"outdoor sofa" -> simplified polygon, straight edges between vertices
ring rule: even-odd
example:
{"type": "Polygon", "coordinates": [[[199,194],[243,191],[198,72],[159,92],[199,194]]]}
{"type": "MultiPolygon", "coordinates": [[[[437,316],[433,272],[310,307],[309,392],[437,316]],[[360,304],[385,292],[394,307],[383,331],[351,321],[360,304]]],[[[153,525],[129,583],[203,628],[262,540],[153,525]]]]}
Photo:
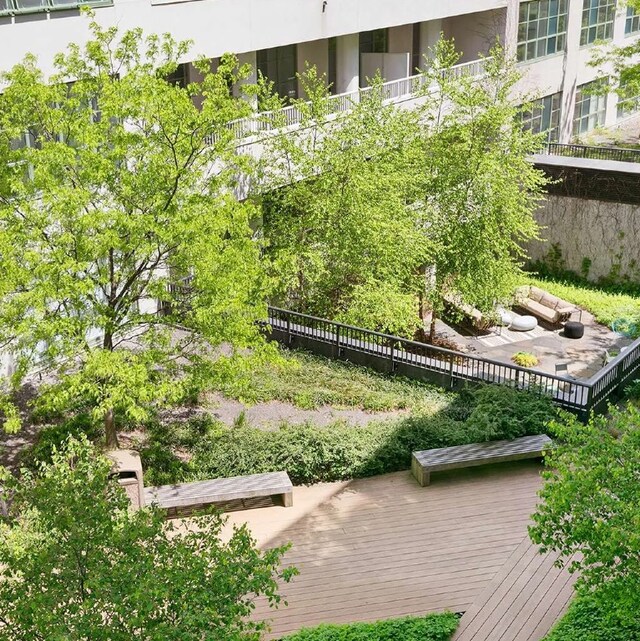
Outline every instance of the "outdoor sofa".
{"type": "Polygon", "coordinates": [[[535,286],[526,286],[518,288],[516,292],[516,304],[531,314],[551,324],[556,325],[569,319],[572,313],[576,311],[576,306],[561,299],[535,286]]]}

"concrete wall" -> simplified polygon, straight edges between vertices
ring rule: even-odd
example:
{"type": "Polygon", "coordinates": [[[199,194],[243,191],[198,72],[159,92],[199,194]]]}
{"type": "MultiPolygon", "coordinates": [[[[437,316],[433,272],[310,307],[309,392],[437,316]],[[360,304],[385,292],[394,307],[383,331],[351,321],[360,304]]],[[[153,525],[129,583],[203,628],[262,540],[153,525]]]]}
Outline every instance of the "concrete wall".
{"type": "Polygon", "coordinates": [[[558,267],[581,273],[594,282],[602,278],[630,279],[638,280],[640,276],[640,206],[563,196],[549,196],[544,204],[536,213],[536,219],[544,228],[540,234],[546,242],[534,241],[528,249],[532,260],[555,261],[558,267]]]}
{"type": "Polygon", "coordinates": [[[493,11],[457,16],[443,20],[443,32],[447,38],[454,38],[456,47],[462,54],[461,62],[467,62],[477,59],[480,54],[486,54],[494,44],[497,36],[504,42],[507,10],[503,9],[493,11]]]}
{"type": "MultiPolygon", "coordinates": [[[[148,32],[170,32],[177,39],[190,39],[195,42],[191,59],[200,54],[213,58],[227,52],[242,53],[290,44],[301,43],[381,28],[405,25],[457,15],[505,7],[508,0],[458,0],[454,3],[405,0],[394,2],[387,0],[328,0],[324,8],[322,0],[202,0],[198,1],[114,0],[114,7],[96,8],[96,20],[104,26],[118,25],[122,28],[141,27],[148,32]]],[[[3,68],[9,68],[22,59],[28,51],[36,54],[46,71],[51,69],[52,56],[72,41],[82,44],[88,37],[88,20],[75,11],[54,12],[0,18],[0,54],[3,68]]]]}

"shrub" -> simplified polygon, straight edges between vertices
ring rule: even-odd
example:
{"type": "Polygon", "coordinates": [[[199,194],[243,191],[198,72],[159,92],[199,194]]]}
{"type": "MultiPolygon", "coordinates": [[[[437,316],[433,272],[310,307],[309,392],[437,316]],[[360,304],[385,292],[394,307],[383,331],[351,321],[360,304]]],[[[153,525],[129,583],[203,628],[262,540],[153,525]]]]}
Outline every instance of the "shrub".
{"type": "Polygon", "coordinates": [[[92,417],[84,412],[55,425],[47,426],[40,430],[36,441],[25,453],[22,458],[22,462],[27,468],[35,469],[40,462],[50,464],[54,450],[60,450],[70,437],[79,438],[85,435],[92,441],[97,440],[101,434],[101,428],[97,427],[92,417]]]}
{"type": "Polygon", "coordinates": [[[499,386],[484,386],[463,392],[464,401],[471,408],[466,420],[457,419],[458,408],[435,415],[420,415],[390,420],[374,421],[362,427],[353,427],[339,421],[322,429],[308,424],[291,425],[285,424],[275,431],[265,431],[249,427],[211,432],[200,439],[194,447],[191,468],[192,477],[202,479],[286,470],[295,484],[306,484],[355,478],[409,469],[412,451],[499,439],[507,439],[544,432],[546,423],[553,417],[554,411],[548,398],[499,386]]]}
{"type": "Polygon", "coordinates": [[[636,400],[640,399],[640,379],[634,379],[624,390],[626,395],[630,398],[636,400]]]}
{"type": "Polygon", "coordinates": [[[640,637],[640,618],[636,614],[637,608],[640,604],[640,596],[636,596],[636,609],[632,611],[621,609],[618,603],[614,602],[598,592],[588,594],[581,594],[577,595],[564,616],[546,637],[543,641],[637,641],[640,637]]]}
{"type": "Polygon", "coordinates": [[[518,365],[522,367],[533,367],[537,366],[539,362],[537,357],[533,354],[523,351],[519,351],[513,355],[511,360],[518,365]]]}
{"type": "Polygon", "coordinates": [[[343,323],[366,328],[393,335],[412,339],[420,325],[420,320],[416,312],[418,305],[417,297],[412,294],[407,294],[390,282],[372,280],[361,285],[357,285],[353,288],[351,298],[345,311],[338,315],[337,320],[343,323]]]}
{"type": "Polygon", "coordinates": [[[407,617],[396,619],[383,620],[372,623],[357,623],[338,625],[325,624],[312,628],[306,628],[286,637],[281,641],[449,641],[458,624],[458,618],[452,613],[429,614],[424,617],[407,617]]]}
{"type": "Polygon", "coordinates": [[[484,385],[473,391],[472,396],[467,402],[471,409],[466,422],[473,426],[478,442],[503,439],[511,439],[526,435],[544,433],[546,425],[556,414],[549,397],[531,392],[525,392],[509,387],[494,385],[484,385]]]}

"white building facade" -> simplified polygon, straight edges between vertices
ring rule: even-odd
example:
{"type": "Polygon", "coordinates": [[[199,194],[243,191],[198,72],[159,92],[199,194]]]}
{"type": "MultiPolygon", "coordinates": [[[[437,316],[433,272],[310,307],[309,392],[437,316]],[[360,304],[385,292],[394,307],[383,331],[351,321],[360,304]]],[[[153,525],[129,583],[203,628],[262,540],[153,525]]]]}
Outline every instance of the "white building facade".
{"type": "MultiPolygon", "coordinates": [[[[497,37],[516,55],[523,72],[522,92],[540,97],[539,107],[531,115],[530,124],[536,131],[549,131],[549,138],[566,143],[599,127],[609,127],[637,112],[638,100],[619,101],[614,91],[607,96],[594,96],[584,89],[602,73],[588,65],[595,43],[603,40],[623,44],[640,34],[640,16],[611,0],[461,0],[454,2],[431,0],[91,0],[97,21],[105,26],[117,25],[121,28],[142,27],[145,32],[170,32],[175,38],[192,40],[191,60],[204,55],[214,61],[225,52],[233,52],[272,80],[281,96],[300,97],[300,88],[295,76],[307,62],[326,73],[334,93],[350,92],[362,87],[378,68],[386,80],[393,81],[413,75],[441,33],[454,39],[464,62],[471,62],[487,52],[497,37]]],[[[54,54],[64,49],[70,41],[81,43],[88,35],[88,20],[78,12],[78,0],[0,0],[0,67],[7,70],[30,52],[35,54],[45,72],[50,70],[54,54]]],[[[183,70],[186,79],[195,71],[186,59],[183,70]]]]}

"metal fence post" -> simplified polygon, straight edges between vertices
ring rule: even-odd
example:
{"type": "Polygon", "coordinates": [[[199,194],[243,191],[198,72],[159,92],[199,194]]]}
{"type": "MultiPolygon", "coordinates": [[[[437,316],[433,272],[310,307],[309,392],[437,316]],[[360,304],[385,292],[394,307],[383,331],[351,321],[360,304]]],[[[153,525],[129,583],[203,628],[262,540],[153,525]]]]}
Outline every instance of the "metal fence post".
{"type": "Polygon", "coordinates": [[[449,387],[453,388],[453,384],[454,376],[453,371],[454,367],[454,363],[455,357],[451,355],[449,363],[449,387]]]}

